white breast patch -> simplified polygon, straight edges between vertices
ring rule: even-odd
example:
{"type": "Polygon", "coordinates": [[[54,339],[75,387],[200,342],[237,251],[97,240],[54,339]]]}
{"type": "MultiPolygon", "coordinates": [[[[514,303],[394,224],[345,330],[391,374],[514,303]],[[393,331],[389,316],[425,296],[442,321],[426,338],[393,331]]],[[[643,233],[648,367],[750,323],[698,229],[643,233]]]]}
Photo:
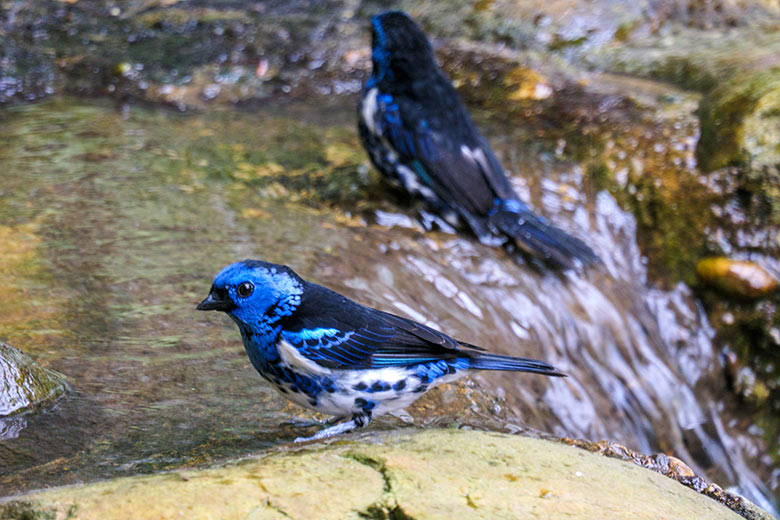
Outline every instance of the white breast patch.
{"type": "Polygon", "coordinates": [[[371,88],[362,100],[361,115],[364,123],[371,133],[378,136],[378,134],[376,123],[377,102],[378,88],[371,88]]]}

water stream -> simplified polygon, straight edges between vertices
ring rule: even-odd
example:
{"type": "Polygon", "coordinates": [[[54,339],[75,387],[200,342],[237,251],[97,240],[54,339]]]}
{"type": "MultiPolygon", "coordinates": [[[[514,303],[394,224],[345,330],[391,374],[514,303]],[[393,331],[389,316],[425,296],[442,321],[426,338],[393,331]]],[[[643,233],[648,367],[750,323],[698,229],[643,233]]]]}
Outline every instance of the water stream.
{"type": "MultiPolygon", "coordinates": [[[[227,458],[289,441],[301,432],[283,421],[310,416],[277,396],[250,367],[233,324],[224,316],[194,312],[216,272],[226,263],[248,257],[289,264],[300,274],[371,305],[417,319],[493,351],[546,359],[569,373],[566,379],[495,373],[475,375],[476,383],[498,397],[513,423],[562,436],[615,440],[643,452],[663,451],[675,455],[717,483],[733,488],[770,509],[772,464],[763,454],[761,434],[729,399],[708,320],[685,284],[668,289],[652,288],[637,242],[635,221],[606,190],[594,190],[581,166],[563,153],[524,145],[524,131],[481,121],[511,172],[518,191],[552,220],[588,241],[605,261],[602,269],[559,275],[513,259],[466,236],[422,229],[415,209],[370,173],[354,132],[354,99],[188,114],[64,98],[0,111],[0,232],[6,249],[0,291],[0,337],[68,377],[72,391],[52,409],[19,418],[0,444],[0,496],[32,488],[142,472],[227,458]]],[[[683,125],[678,143],[696,142],[683,125]]],[[[678,149],[682,158],[693,154],[691,143],[678,149]]]]}

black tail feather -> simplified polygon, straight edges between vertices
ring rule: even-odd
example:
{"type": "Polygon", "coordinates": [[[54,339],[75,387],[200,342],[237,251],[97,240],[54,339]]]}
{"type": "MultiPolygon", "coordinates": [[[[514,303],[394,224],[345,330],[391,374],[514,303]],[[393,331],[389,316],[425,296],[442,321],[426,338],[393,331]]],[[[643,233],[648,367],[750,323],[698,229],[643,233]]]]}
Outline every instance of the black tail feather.
{"type": "Polygon", "coordinates": [[[519,211],[511,211],[500,208],[490,216],[490,224],[501,232],[513,238],[516,244],[527,253],[544,261],[564,269],[571,269],[577,267],[577,261],[585,266],[598,262],[599,258],[591,248],[580,240],[549,224],[545,220],[526,209],[519,211]]]}
{"type": "Polygon", "coordinates": [[[477,353],[470,361],[470,368],[480,370],[500,370],[526,372],[559,377],[564,377],[567,375],[550,364],[538,360],[526,358],[521,358],[497,354],[487,353],[477,353]]]}

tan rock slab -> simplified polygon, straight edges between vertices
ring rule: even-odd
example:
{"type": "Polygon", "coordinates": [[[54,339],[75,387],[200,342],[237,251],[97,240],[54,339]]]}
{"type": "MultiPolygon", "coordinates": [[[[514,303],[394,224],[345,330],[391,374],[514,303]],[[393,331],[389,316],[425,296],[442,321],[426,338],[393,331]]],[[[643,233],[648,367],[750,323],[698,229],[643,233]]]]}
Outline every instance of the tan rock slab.
{"type": "Polygon", "coordinates": [[[534,518],[663,520],[682,519],[736,520],[742,517],[709,498],[699,494],[669,478],[630,463],[554,442],[507,434],[456,430],[407,430],[340,439],[324,444],[314,444],[233,462],[222,467],[134,477],[32,493],[15,499],[26,503],[15,511],[0,508],[0,518],[19,518],[33,511],[56,518],[91,519],[315,519],[503,519],[534,518]]]}

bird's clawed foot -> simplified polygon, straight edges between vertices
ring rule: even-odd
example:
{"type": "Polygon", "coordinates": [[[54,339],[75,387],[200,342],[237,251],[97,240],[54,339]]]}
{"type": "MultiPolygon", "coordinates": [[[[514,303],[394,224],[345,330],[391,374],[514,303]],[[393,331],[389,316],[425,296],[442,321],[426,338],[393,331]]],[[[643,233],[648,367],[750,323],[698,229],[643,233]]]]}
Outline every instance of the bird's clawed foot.
{"type": "MultiPolygon", "coordinates": [[[[351,419],[323,429],[311,436],[307,437],[299,437],[294,440],[295,443],[307,442],[327,438],[346,433],[362,428],[368,425],[371,420],[371,416],[369,412],[366,414],[355,414],[351,419]]],[[[343,418],[336,418],[337,421],[343,418]]]]}

